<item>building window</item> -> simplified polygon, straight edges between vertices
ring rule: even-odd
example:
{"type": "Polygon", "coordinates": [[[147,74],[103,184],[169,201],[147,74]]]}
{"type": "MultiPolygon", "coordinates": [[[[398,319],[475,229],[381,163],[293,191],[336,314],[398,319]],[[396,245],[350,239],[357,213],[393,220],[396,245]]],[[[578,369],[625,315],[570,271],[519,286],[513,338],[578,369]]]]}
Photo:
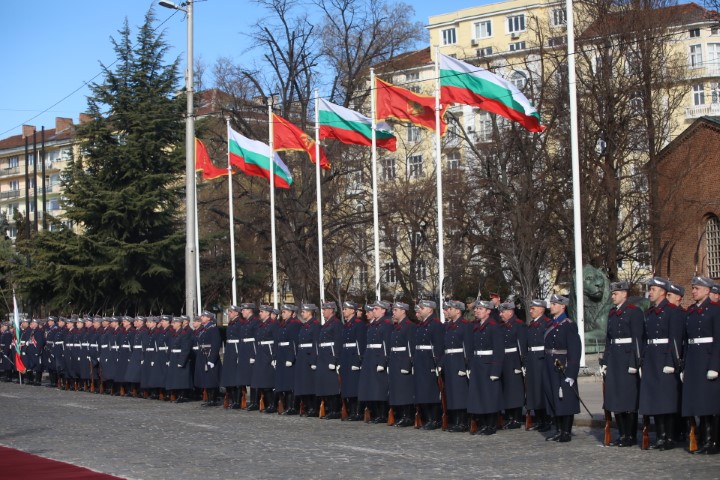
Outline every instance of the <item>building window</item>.
{"type": "Polygon", "coordinates": [[[413,125],[411,125],[407,127],[407,142],[410,143],[416,143],[420,141],[421,134],[420,131],[420,127],[413,125]]]}
{"type": "Polygon", "coordinates": [[[567,22],[566,10],[562,8],[557,8],[552,10],[552,14],[551,23],[553,27],[565,26],[567,22]]]}
{"type": "Polygon", "coordinates": [[[482,143],[486,143],[491,141],[492,137],[492,120],[489,112],[484,111],[478,113],[477,117],[478,123],[478,128],[477,132],[476,137],[477,142],[482,143]]]}
{"type": "Polygon", "coordinates": [[[492,21],[482,21],[474,23],[473,28],[473,39],[479,39],[488,38],[492,36],[492,21]]]}
{"type": "Polygon", "coordinates": [[[19,189],[19,181],[17,180],[13,180],[9,182],[10,190],[13,191],[18,191],[19,189]]]}
{"type": "Polygon", "coordinates": [[[395,283],[397,279],[396,274],[396,270],[393,262],[386,262],[383,267],[384,273],[384,282],[390,284],[395,283]]]}
{"type": "Polygon", "coordinates": [[[630,99],[630,103],[631,111],[633,115],[638,116],[643,114],[644,109],[643,105],[644,105],[643,99],[642,92],[636,91],[631,94],[630,99]]]}
{"type": "Polygon", "coordinates": [[[716,105],[720,103],[720,83],[716,82],[711,82],[710,85],[711,99],[711,103],[716,105]]]}
{"type": "Polygon", "coordinates": [[[10,226],[8,230],[8,236],[11,238],[16,238],[17,236],[17,227],[13,226],[10,226]]]}
{"type": "Polygon", "coordinates": [[[518,42],[510,43],[509,48],[511,52],[525,50],[526,48],[526,43],[525,41],[522,41],[518,42]]]}
{"type": "Polygon", "coordinates": [[[703,61],[702,54],[702,45],[698,44],[699,45],[692,45],[689,47],[690,51],[689,66],[692,68],[698,68],[702,65],[703,61]]]}
{"type": "Polygon", "coordinates": [[[414,271],[415,279],[419,281],[423,281],[427,279],[427,263],[423,260],[417,260],[414,271]]]}
{"type": "Polygon", "coordinates": [[[381,175],[382,179],[386,181],[395,179],[396,175],[395,159],[392,157],[386,157],[381,159],[381,175]]]}
{"type": "Polygon", "coordinates": [[[493,52],[492,47],[483,47],[485,48],[480,48],[476,49],[476,56],[479,57],[483,57],[492,55],[493,52]]]}
{"type": "Polygon", "coordinates": [[[408,82],[414,82],[419,81],[419,72],[415,72],[411,73],[406,73],[405,76],[405,81],[408,82]]]}
{"type": "Polygon", "coordinates": [[[524,32],[526,29],[525,21],[525,17],[524,13],[519,15],[507,16],[507,21],[508,33],[515,33],[524,32]]]}
{"type": "Polygon", "coordinates": [[[515,85],[518,90],[522,91],[525,87],[527,83],[527,76],[522,72],[518,71],[514,71],[511,76],[510,82],[515,85]]]}
{"type": "Polygon", "coordinates": [[[548,46],[551,47],[557,47],[566,45],[567,41],[567,37],[565,36],[561,36],[557,37],[552,37],[548,39],[548,46]]]}
{"type": "Polygon", "coordinates": [[[453,26],[453,28],[443,29],[442,32],[442,37],[443,45],[449,45],[456,44],[457,41],[456,36],[456,30],[453,26]]]}
{"type": "Polygon", "coordinates": [[[6,168],[10,169],[17,168],[19,165],[19,158],[18,156],[8,157],[8,167],[6,168]]]}
{"type": "Polygon", "coordinates": [[[708,59],[707,63],[711,66],[717,71],[717,70],[720,65],[720,43],[707,43],[708,55],[708,59]]]}
{"type": "Polygon", "coordinates": [[[358,285],[362,288],[367,286],[369,281],[368,274],[368,269],[367,265],[363,264],[358,269],[358,285]]]}
{"type": "Polygon", "coordinates": [[[705,104],[704,93],[704,84],[694,84],[692,88],[693,88],[693,102],[695,106],[700,106],[705,104]]]}
{"type": "Polygon", "coordinates": [[[447,154],[447,170],[458,170],[460,166],[461,155],[459,151],[452,151],[447,154]]]}
{"type": "Polygon", "coordinates": [[[48,201],[48,210],[53,211],[60,210],[60,203],[59,199],[55,198],[48,201]]]}
{"type": "Polygon", "coordinates": [[[422,155],[411,155],[408,160],[409,168],[409,178],[418,178],[423,176],[423,159],[422,155]]]}
{"type": "Polygon", "coordinates": [[[714,36],[720,34],[720,27],[711,27],[710,32],[712,36],[714,36]]]}
{"type": "Polygon", "coordinates": [[[706,226],[707,260],[708,274],[711,278],[720,278],[720,221],[717,216],[713,216],[708,219],[706,226]]]}
{"type": "Polygon", "coordinates": [[[690,38],[696,38],[700,37],[700,29],[698,28],[694,28],[696,29],[691,29],[689,30],[689,34],[690,38]]]}

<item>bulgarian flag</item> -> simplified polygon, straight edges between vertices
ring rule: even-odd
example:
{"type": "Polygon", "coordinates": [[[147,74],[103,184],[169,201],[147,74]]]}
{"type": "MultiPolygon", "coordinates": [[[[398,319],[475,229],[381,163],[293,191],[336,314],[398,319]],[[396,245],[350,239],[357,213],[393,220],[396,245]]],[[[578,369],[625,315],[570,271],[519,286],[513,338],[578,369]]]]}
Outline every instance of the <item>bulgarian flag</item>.
{"type": "Polygon", "coordinates": [[[206,180],[212,180],[228,174],[227,169],[216,167],[212,162],[205,146],[203,142],[196,138],[195,141],[195,159],[196,171],[202,171],[203,178],[206,180]]]}
{"type": "Polygon", "coordinates": [[[497,114],[519,123],[528,130],[534,132],[541,132],[546,128],[540,124],[540,115],[525,96],[510,82],[482,68],[466,63],[439,53],[440,67],[440,75],[441,99],[443,103],[455,103],[469,105],[497,114]]]}
{"type": "MultiPolygon", "coordinates": [[[[273,113],[273,146],[274,150],[299,150],[307,152],[313,164],[316,164],[316,156],[315,141],[307,134],[284,118],[273,113]]],[[[320,167],[326,170],[330,170],[331,166],[322,146],[320,149],[320,167]]]]}
{"type": "MultiPolygon", "coordinates": [[[[408,122],[434,131],[436,127],[435,120],[435,96],[421,95],[404,88],[388,83],[376,78],[376,119],[381,120],[392,118],[402,122],[408,122]]],[[[447,128],[447,123],[444,118],[448,105],[441,105],[440,122],[441,135],[444,135],[447,128]]]]}
{"type": "MultiPolygon", "coordinates": [[[[346,144],[372,146],[372,120],[355,111],[328,102],[323,99],[319,99],[319,110],[318,114],[320,127],[319,134],[321,139],[329,138],[334,139],[346,144]]],[[[376,133],[376,145],[392,152],[396,151],[396,139],[387,123],[377,124],[376,133]]]]}
{"type": "Polygon", "coordinates": [[[246,174],[252,176],[259,176],[270,180],[270,158],[274,157],[274,183],[276,187],[289,189],[293,182],[291,174],[288,168],[276,153],[271,152],[269,146],[259,141],[249,139],[241,135],[228,127],[228,146],[230,161],[231,164],[246,174]]]}
{"type": "Polygon", "coordinates": [[[21,340],[20,317],[14,290],[13,292],[14,312],[13,319],[15,330],[16,337],[15,342],[15,367],[17,371],[21,374],[26,373],[26,368],[22,362],[20,350],[21,350],[21,340]]]}

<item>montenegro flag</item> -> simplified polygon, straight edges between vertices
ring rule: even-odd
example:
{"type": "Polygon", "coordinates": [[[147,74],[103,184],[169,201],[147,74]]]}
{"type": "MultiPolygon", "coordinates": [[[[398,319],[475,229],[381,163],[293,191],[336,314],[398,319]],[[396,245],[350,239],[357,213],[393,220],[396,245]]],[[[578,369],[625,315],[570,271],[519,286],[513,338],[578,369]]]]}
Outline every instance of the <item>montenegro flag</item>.
{"type": "MultiPolygon", "coordinates": [[[[273,113],[273,149],[277,151],[282,150],[298,150],[307,152],[313,164],[316,164],[316,158],[315,141],[307,134],[287,120],[273,113]]],[[[320,167],[326,170],[331,169],[331,164],[327,158],[323,148],[319,148],[320,156],[320,167]]]]}
{"type": "MultiPolygon", "coordinates": [[[[376,114],[377,120],[383,120],[390,118],[424,127],[433,131],[435,130],[435,96],[421,95],[404,88],[393,85],[376,78],[376,114]]],[[[441,135],[444,135],[447,128],[447,123],[443,117],[448,105],[441,105],[440,118],[441,135]]]]}

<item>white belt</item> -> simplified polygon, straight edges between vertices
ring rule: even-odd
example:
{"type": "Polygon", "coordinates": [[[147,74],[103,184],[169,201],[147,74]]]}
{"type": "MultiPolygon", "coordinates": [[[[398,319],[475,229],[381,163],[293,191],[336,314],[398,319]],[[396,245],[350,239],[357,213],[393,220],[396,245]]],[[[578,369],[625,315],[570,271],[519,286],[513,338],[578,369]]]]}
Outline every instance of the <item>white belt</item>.
{"type": "Polygon", "coordinates": [[[310,348],[314,345],[311,343],[302,343],[304,344],[299,344],[299,348],[310,348]]]}
{"type": "Polygon", "coordinates": [[[146,348],[146,351],[155,351],[155,349],[153,348],[146,348]]]}
{"type": "Polygon", "coordinates": [[[461,348],[456,348],[452,349],[447,349],[445,350],[445,354],[450,354],[463,353],[463,349],[461,348]]]}
{"type": "Polygon", "coordinates": [[[544,346],[534,346],[529,348],[529,350],[533,352],[542,351],[544,351],[544,346]]]}
{"type": "Polygon", "coordinates": [[[182,350],[180,349],[173,349],[172,348],[171,353],[182,353],[182,350]]]}
{"type": "Polygon", "coordinates": [[[89,346],[89,343],[81,343],[81,346],[85,347],[89,346]]]}
{"type": "Polygon", "coordinates": [[[239,343],[239,339],[228,339],[226,342],[226,343],[231,344],[235,344],[239,343]]]}
{"type": "Polygon", "coordinates": [[[698,344],[709,343],[713,342],[713,337],[699,337],[695,338],[689,338],[688,341],[689,344],[698,344]]]}
{"type": "MultiPolygon", "coordinates": [[[[212,345],[208,344],[202,344],[198,346],[201,348],[212,348],[212,345]]],[[[167,349],[167,347],[163,347],[166,349],[167,349]]],[[[160,349],[162,350],[162,346],[160,349]]]]}
{"type": "Polygon", "coordinates": [[[406,351],[407,347],[403,347],[405,346],[401,347],[392,347],[391,351],[392,350],[394,352],[401,352],[406,351]]]}
{"type": "Polygon", "coordinates": [[[334,342],[324,342],[319,344],[320,347],[327,347],[334,346],[334,342]]]}
{"type": "Polygon", "coordinates": [[[98,344],[90,344],[91,347],[98,348],[98,344]]]}
{"type": "Polygon", "coordinates": [[[358,342],[353,342],[351,343],[344,343],[344,348],[349,348],[356,347],[357,343],[358,342]]]}
{"type": "MultiPolygon", "coordinates": [[[[129,345],[123,345],[120,347],[129,349],[132,347],[129,345]]],[[[80,346],[80,344],[76,344],[76,346],[80,346]]]]}
{"type": "Polygon", "coordinates": [[[546,349],[545,352],[549,355],[567,355],[567,349],[546,349]]]}
{"type": "Polygon", "coordinates": [[[132,347],[135,349],[141,349],[143,348],[142,345],[136,345],[132,347]]]}
{"type": "Polygon", "coordinates": [[[107,348],[108,346],[108,344],[103,344],[99,346],[102,348],[107,348]]]}
{"type": "Polygon", "coordinates": [[[493,350],[477,350],[473,353],[478,356],[486,356],[491,355],[493,354],[493,350]]]}
{"type": "Polygon", "coordinates": [[[279,342],[278,346],[289,346],[290,344],[290,342],[279,342]]]}
{"type": "Polygon", "coordinates": [[[192,349],[195,350],[199,350],[199,347],[197,346],[193,346],[192,349]]]}
{"type": "Polygon", "coordinates": [[[162,347],[158,347],[158,350],[161,351],[167,351],[168,349],[168,347],[166,346],[162,347]]]}
{"type": "Polygon", "coordinates": [[[654,339],[649,339],[647,340],[647,344],[667,344],[669,343],[669,339],[667,338],[658,338],[654,339]]]}
{"type": "Polygon", "coordinates": [[[260,345],[270,345],[274,344],[274,340],[269,340],[267,341],[262,341],[261,340],[260,345]]]}
{"type": "Polygon", "coordinates": [[[612,344],[628,344],[632,342],[632,338],[628,337],[626,338],[622,338],[612,339],[612,344]]]}
{"type": "Polygon", "coordinates": [[[242,339],[244,343],[253,342],[255,341],[255,338],[253,337],[249,338],[244,338],[242,339]]]}
{"type": "Polygon", "coordinates": [[[368,349],[379,349],[383,347],[383,345],[381,344],[369,344],[365,347],[368,349]]]}
{"type": "Polygon", "coordinates": [[[432,350],[433,346],[431,345],[416,345],[416,350],[432,350]]]}
{"type": "MultiPolygon", "coordinates": [[[[110,348],[114,350],[119,350],[120,347],[118,346],[111,346],[110,348]]],[[[69,345],[67,346],[71,346],[73,345],[69,345]]]]}
{"type": "Polygon", "coordinates": [[[505,348],[504,352],[507,353],[512,353],[517,352],[517,347],[513,347],[511,348],[505,348]]]}
{"type": "Polygon", "coordinates": [[[64,341],[56,341],[55,343],[56,345],[60,344],[60,345],[64,344],[64,341]]]}
{"type": "Polygon", "coordinates": [[[70,347],[74,347],[75,345],[71,343],[68,343],[66,346],[70,348],[70,347]]]}

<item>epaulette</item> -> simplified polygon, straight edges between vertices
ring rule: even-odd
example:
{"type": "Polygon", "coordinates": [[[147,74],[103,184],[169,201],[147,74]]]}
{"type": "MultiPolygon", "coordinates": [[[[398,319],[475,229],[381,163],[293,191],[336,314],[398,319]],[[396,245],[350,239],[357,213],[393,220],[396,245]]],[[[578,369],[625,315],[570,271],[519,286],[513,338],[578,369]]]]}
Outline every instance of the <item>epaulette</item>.
{"type": "Polygon", "coordinates": [[[525,322],[519,319],[517,319],[516,318],[515,323],[520,324],[524,324],[525,322]]]}
{"type": "Polygon", "coordinates": [[[638,309],[638,307],[634,304],[629,304],[628,303],[627,308],[632,309],[638,309]]]}
{"type": "Polygon", "coordinates": [[[497,326],[497,322],[495,320],[491,319],[489,320],[488,321],[488,325],[495,326],[497,326]]]}
{"type": "Polygon", "coordinates": [[[667,307],[671,309],[675,309],[679,307],[678,306],[674,304],[668,302],[666,305],[667,307]]]}
{"type": "Polygon", "coordinates": [[[710,304],[716,306],[720,306],[720,303],[718,302],[711,301],[710,304]]]}
{"type": "Polygon", "coordinates": [[[462,321],[460,322],[466,324],[471,323],[468,320],[463,317],[462,317],[460,321],[462,321]]]}
{"type": "Polygon", "coordinates": [[[386,318],[384,318],[382,319],[385,324],[392,324],[392,321],[386,318]]]}

